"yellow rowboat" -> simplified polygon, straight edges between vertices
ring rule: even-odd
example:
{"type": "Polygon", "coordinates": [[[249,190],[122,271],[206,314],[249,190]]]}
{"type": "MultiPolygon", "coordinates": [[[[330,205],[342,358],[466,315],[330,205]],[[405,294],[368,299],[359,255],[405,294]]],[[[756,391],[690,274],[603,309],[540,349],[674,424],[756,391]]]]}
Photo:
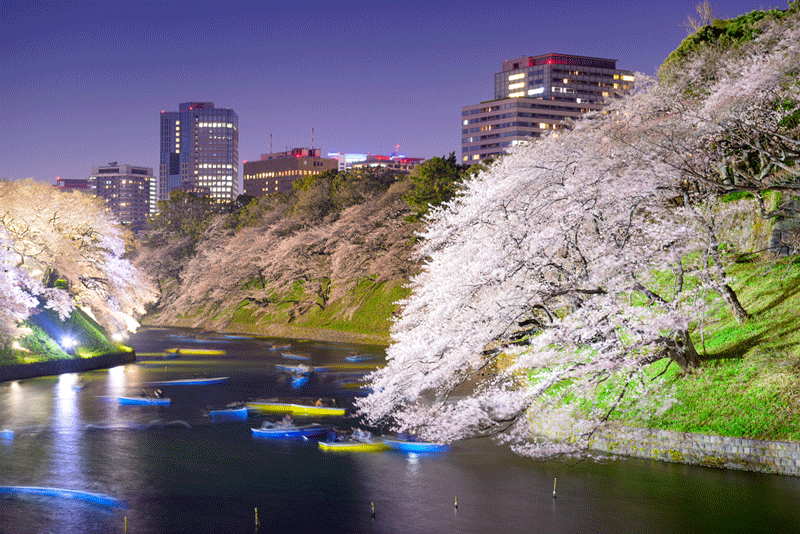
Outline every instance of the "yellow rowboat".
{"type": "Polygon", "coordinates": [[[164,352],[169,355],[169,354],[192,355],[226,355],[226,350],[208,349],[202,349],[180,348],[167,348],[164,352]]]}
{"type": "Polygon", "coordinates": [[[247,409],[260,412],[273,413],[286,413],[294,415],[319,416],[345,416],[345,408],[294,404],[275,402],[263,402],[255,401],[246,403],[247,409]]]}
{"type": "Polygon", "coordinates": [[[370,440],[368,441],[353,441],[331,442],[326,442],[320,441],[318,444],[319,448],[325,451],[359,452],[378,452],[386,450],[389,448],[382,440],[370,440]]]}

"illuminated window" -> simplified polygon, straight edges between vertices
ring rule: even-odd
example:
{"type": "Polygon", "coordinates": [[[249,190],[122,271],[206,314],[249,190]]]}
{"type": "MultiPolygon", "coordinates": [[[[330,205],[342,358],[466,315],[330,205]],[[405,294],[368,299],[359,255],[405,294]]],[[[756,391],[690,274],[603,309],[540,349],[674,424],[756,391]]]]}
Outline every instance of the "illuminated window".
{"type": "Polygon", "coordinates": [[[509,90],[512,90],[521,88],[525,86],[525,83],[523,82],[519,82],[521,83],[517,83],[509,85],[509,90]]]}
{"type": "Polygon", "coordinates": [[[523,97],[525,95],[524,91],[519,91],[521,92],[510,93],[509,96],[511,98],[523,97]]]}
{"type": "Polygon", "coordinates": [[[627,75],[623,75],[622,78],[623,81],[633,81],[635,80],[634,76],[627,75]]]}
{"type": "Polygon", "coordinates": [[[544,90],[544,87],[541,87],[537,88],[528,90],[528,94],[530,95],[543,94],[544,90]]]}
{"type": "Polygon", "coordinates": [[[517,73],[519,74],[510,75],[508,79],[510,81],[518,80],[523,78],[525,77],[525,73],[517,73]]]}

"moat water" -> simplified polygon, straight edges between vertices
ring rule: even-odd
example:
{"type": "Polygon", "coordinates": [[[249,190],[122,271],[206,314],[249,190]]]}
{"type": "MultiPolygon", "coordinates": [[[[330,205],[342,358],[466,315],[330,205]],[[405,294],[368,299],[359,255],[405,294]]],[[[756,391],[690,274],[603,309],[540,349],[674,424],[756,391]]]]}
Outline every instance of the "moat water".
{"type": "MultiPolygon", "coordinates": [[[[0,430],[8,430],[0,440],[0,512],[0,533],[123,533],[126,519],[129,533],[254,533],[256,508],[261,532],[388,533],[577,533],[796,532],[800,521],[800,478],[694,467],[644,460],[611,458],[605,461],[538,461],[520,457],[487,439],[456,443],[450,452],[421,455],[398,453],[333,453],[321,451],[313,442],[275,442],[251,437],[250,429],[279,416],[250,414],[246,421],[214,424],[208,412],[257,398],[327,398],[347,407],[357,393],[357,379],[365,366],[344,362],[352,350],[379,363],[384,357],[380,347],[226,336],[178,330],[143,330],[129,341],[139,356],[137,363],[106,370],[0,383],[0,430]],[[282,352],[308,357],[310,365],[330,367],[308,386],[291,390],[279,366],[296,364],[269,347],[276,344],[292,346],[282,352]],[[172,403],[168,406],[121,406],[116,397],[154,392],[157,386],[172,403]],[[108,497],[109,501],[91,502],[71,495],[26,493],[21,487],[66,489],[108,497]],[[229,377],[224,383],[205,385],[152,385],[156,382],[199,377],[229,377]],[[554,478],[557,482],[557,499],[552,497],[554,478]]],[[[325,422],[345,429],[357,425],[356,419],[344,417],[325,422]]]]}

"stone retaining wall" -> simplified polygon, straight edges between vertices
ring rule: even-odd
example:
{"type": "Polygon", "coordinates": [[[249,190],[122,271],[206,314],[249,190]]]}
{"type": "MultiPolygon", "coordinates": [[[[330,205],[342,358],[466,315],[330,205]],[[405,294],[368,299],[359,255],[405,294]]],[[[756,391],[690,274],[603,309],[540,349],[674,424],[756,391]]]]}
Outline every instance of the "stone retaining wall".
{"type": "Polygon", "coordinates": [[[776,442],[650,429],[623,427],[609,427],[597,431],[588,445],[591,449],[610,453],[689,464],[785,475],[800,476],[800,442],[776,442]]]}
{"type": "Polygon", "coordinates": [[[57,375],[65,373],[83,372],[98,369],[109,368],[136,361],[135,351],[103,355],[91,358],[80,358],[55,360],[26,364],[0,365],[0,382],[25,379],[41,376],[57,375]]]}

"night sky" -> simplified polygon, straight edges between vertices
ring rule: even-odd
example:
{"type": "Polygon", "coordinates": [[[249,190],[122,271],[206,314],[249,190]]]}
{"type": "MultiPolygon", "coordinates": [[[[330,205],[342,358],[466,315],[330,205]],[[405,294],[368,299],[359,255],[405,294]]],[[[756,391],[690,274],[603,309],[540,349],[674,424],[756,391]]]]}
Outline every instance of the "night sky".
{"type": "MultiPolygon", "coordinates": [[[[311,146],[314,127],[314,147],[324,151],[390,153],[396,143],[408,157],[460,156],[460,107],[493,99],[493,77],[505,59],[556,52],[616,59],[618,68],[652,74],[686,35],[685,18],[694,14],[698,0],[624,0],[616,2],[583,0],[531,0],[508,2],[479,0],[341,1],[181,1],[0,0],[0,178],[31,178],[54,183],[56,178],[87,178],[93,166],[115,161],[152,167],[158,176],[160,111],[177,111],[179,102],[206,101],[238,112],[240,165],[269,151],[271,133],[274,151],[311,146]]],[[[765,7],[786,7],[786,0],[711,0],[717,18],[729,18],[765,7]]]]}

